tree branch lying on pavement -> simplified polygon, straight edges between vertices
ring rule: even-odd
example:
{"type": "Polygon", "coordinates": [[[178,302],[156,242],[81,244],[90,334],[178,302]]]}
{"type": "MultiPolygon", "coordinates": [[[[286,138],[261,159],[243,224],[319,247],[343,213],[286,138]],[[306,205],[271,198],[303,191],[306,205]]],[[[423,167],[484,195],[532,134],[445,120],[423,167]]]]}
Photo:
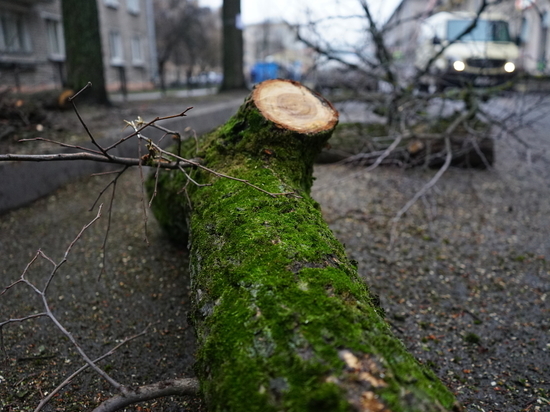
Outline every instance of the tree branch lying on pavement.
{"type": "Polygon", "coordinates": [[[34,256],[24,269],[19,279],[4,288],[0,293],[0,298],[11,289],[20,285],[25,285],[41,297],[43,312],[35,313],[17,318],[11,318],[0,322],[0,344],[2,352],[6,354],[3,330],[10,325],[45,317],[49,319],[74,346],[85,364],[69,376],[43,398],[33,412],[39,412],[66,386],[72,382],[80,373],[90,368],[110,384],[119,394],[105,401],[94,410],[98,412],[109,412],[118,410],[131,404],[166,396],[175,395],[185,396],[198,393],[198,380],[189,378],[171,379],[147,385],[136,386],[121,384],[97,364],[113,354],[122,346],[147,333],[150,325],[141,332],[135,335],[124,339],[104,354],[93,360],[88,355],[81,345],[73,335],[53,313],[48,293],[51,284],[62,268],[66,263],[71,251],[87,229],[95,223],[102,216],[102,204],[95,218],[85,225],[67,248],[61,260],[57,263],[40,249],[34,256]],[[42,289],[27,278],[27,274],[34,263],[43,258],[52,265],[52,269],[42,289]]]}

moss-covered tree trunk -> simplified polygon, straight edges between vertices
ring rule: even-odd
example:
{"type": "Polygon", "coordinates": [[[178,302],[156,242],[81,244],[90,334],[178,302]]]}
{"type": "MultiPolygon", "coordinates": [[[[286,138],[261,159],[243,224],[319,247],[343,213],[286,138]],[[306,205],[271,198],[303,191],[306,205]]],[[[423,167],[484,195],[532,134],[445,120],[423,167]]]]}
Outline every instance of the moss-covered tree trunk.
{"type": "Polygon", "coordinates": [[[67,83],[69,87],[76,91],[84,87],[89,81],[93,87],[82,96],[97,104],[109,104],[105,85],[103,61],[97,1],[88,0],[84,1],[62,0],[61,4],[62,8],[64,34],[66,53],[67,77],[67,83]]]}
{"type": "Polygon", "coordinates": [[[196,170],[192,177],[206,187],[189,187],[190,210],[186,194],[181,192],[186,180],[183,174],[172,172],[161,175],[154,210],[161,223],[182,240],[189,226],[194,309],[192,317],[198,340],[196,369],[207,404],[212,411],[445,411],[454,408],[455,399],[432,372],[419,364],[393,335],[374,299],[341,245],[323,220],[319,206],[309,195],[314,158],[330,136],[337,121],[337,113],[327,101],[297,83],[275,79],[258,85],[235,116],[223,126],[204,138],[200,155],[207,167],[250,182],[269,192],[290,194],[271,196],[243,183],[196,170]]]}

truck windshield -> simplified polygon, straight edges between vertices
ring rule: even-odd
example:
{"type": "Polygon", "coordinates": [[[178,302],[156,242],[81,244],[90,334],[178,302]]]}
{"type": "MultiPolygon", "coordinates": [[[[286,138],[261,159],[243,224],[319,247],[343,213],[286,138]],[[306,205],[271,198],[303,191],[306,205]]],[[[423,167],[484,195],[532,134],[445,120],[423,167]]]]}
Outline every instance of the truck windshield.
{"type": "MultiPolygon", "coordinates": [[[[484,41],[507,42],[511,42],[508,27],[508,23],[504,21],[498,21],[478,20],[476,26],[467,34],[461,37],[460,41],[484,41]]],[[[449,20],[447,28],[447,39],[451,41],[455,40],[468,28],[472,21],[470,20],[449,20]]]]}

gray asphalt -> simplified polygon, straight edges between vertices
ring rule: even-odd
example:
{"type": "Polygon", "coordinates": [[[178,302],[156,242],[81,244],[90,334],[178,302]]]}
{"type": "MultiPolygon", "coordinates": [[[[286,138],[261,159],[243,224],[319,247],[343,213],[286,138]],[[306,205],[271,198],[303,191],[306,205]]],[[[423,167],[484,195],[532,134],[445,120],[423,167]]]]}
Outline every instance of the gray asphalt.
{"type": "MultiPolygon", "coordinates": [[[[548,315],[550,311],[550,273],[547,262],[550,256],[550,171],[544,131],[547,117],[539,125],[532,124],[518,136],[501,135],[497,141],[496,167],[488,171],[450,170],[433,190],[403,217],[392,249],[390,245],[388,222],[410,197],[433,175],[434,171],[381,168],[366,174],[363,169],[337,165],[317,166],[313,195],[320,202],[329,225],[346,246],[351,257],[358,261],[360,274],[379,297],[395,332],[421,361],[431,366],[470,411],[497,411],[544,410],[550,407],[550,348],[548,315]]],[[[185,317],[189,308],[187,255],[182,245],[173,245],[164,238],[153,218],[149,216],[146,243],[139,171],[133,171],[119,181],[107,248],[106,273],[97,281],[102,263],[101,249],[107,226],[107,212],[76,244],[68,262],[56,276],[49,294],[54,311],[92,357],[99,356],[119,341],[155,322],[148,334],[119,351],[103,365],[120,381],[140,384],[171,377],[193,376],[194,337],[185,317]]],[[[0,284],[6,285],[18,278],[39,247],[57,262],[78,232],[97,212],[88,210],[112,176],[80,179],[27,206],[0,216],[0,284]]],[[[6,410],[30,410],[40,397],[83,363],[64,339],[47,321],[33,321],[7,328],[4,333],[7,361],[0,366],[0,407],[6,410]]],[[[110,394],[109,388],[91,373],[84,373],[48,410],[87,410],[110,394]]],[[[17,287],[0,297],[0,317],[17,317],[40,310],[40,302],[28,289],[17,287]]],[[[156,411],[202,411],[200,399],[167,399],[141,405],[156,411]]],[[[42,285],[52,268],[42,263],[29,272],[29,278],[42,285]]],[[[515,112],[517,102],[503,99],[499,104],[505,117],[505,107],[515,112]]]]}

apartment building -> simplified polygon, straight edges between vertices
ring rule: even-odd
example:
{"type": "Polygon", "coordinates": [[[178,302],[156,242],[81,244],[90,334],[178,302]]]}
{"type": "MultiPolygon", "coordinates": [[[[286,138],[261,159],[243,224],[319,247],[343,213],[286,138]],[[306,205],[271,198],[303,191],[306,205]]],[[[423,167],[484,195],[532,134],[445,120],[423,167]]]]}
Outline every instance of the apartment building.
{"type": "MultiPolygon", "coordinates": [[[[65,83],[65,53],[61,7],[61,0],[0,0],[0,86],[23,92],[29,92],[62,88],[65,83]]],[[[97,0],[100,26],[106,84],[109,91],[125,90],[139,90],[151,88],[156,78],[156,56],[152,0],[97,0]]]]}
{"type": "Polygon", "coordinates": [[[515,2],[515,13],[512,22],[519,37],[522,64],[525,71],[532,74],[546,75],[550,75],[550,65],[548,61],[550,54],[549,28],[550,24],[550,0],[519,0],[515,2]]]}

